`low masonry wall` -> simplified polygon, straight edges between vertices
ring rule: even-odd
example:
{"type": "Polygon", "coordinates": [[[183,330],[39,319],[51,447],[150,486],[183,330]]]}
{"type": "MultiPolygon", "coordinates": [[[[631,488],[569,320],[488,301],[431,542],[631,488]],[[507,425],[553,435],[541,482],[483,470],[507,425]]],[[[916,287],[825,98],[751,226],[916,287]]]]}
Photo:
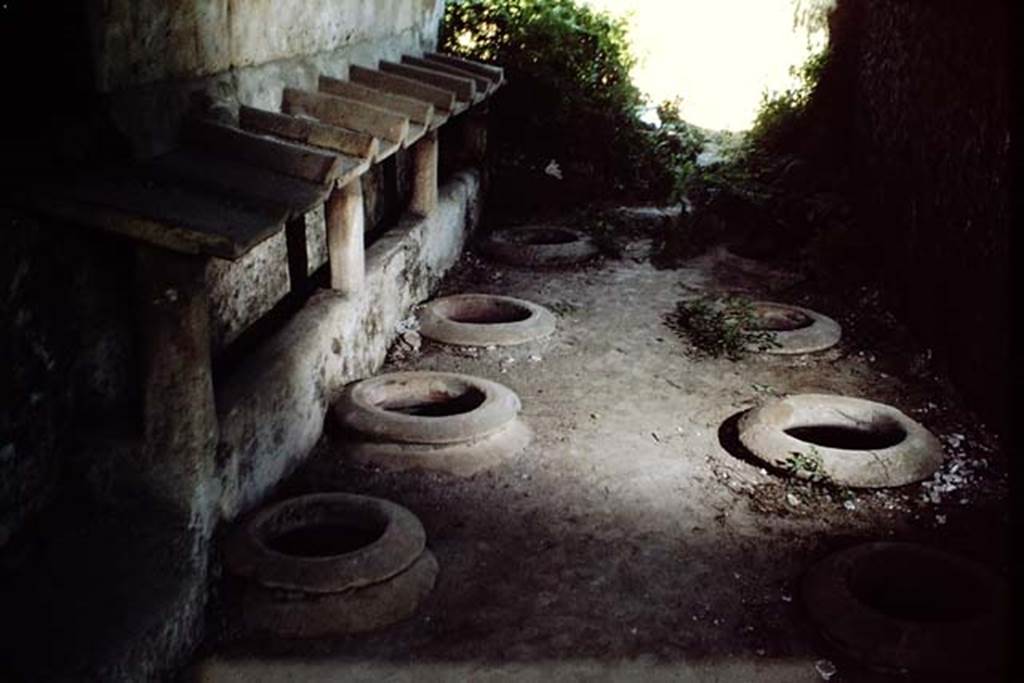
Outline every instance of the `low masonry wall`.
{"type": "Polygon", "coordinates": [[[229,519],[253,506],[308,454],[320,436],[328,407],[346,383],[372,375],[383,363],[387,350],[398,334],[398,324],[409,315],[412,306],[426,298],[458,256],[467,237],[477,223],[480,213],[480,177],[477,171],[463,171],[441,188],[437,210],[425,218],[408,218],[380,237],[366,253],[366,281],[364,289],[349,297],[329,290],[316,294],[290,323],[252,356],[216,391],[220,426],[219,471],[221,517],[229,519]]]}

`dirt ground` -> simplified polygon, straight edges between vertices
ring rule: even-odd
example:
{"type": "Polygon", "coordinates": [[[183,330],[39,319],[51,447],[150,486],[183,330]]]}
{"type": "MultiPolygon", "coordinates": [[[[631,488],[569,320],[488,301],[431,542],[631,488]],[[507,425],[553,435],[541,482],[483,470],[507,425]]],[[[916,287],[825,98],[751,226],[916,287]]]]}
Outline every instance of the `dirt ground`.
{"type": "Polygon", "coordinates": [[[348,465],[338,431],[329,428],[308,465],[283,485],[279,497],[314,491],[349,491],[385,497],[409,508],[421,518],[442,570],[435,589],[413,619],[376,633],[329,642],[284,643],[241,637],[226,619],[214,619],[212,643],[189,674],[208,681],[465,680],[887,681],[916,679],[868,673],[830,650],[809,625],[798,596],[800,574],[818,558],[863,539],[918,540],[977,560],[1008,577],[1006,470],[999,444],[976,423],[894,319],[878,309],[873,291],[829,293],[788,266],[776,270],[717,249],[674,267],[656,267],[657,229],[638,220],[605,240],[605,256],[583,267],[537,271],[495,265],[468,251],[439,293],[480,292],[525,297],[558,313],[557,333],[542,341],[512,348],[457,350],[425,341],[419,352],[396,352],[383,370],[454,370],[500,381],[518,393],[534,437],[528,449],[501,466],[468,478],[423,472],[392,473],[348,465]],[[804,392],[837,393],[891,403],[921,422],[942,440],[950,457],[936,477],[924,483],[875,492],[825,489],[769,471],[738,450],[735,434],[736,416],[772,396],[804,392]],[[823,353],[793,357],[756,354],[739,361],[699,357],[665,321],[683,296],[726,289],[817,309],[845,325],[841,345],[823,353]],[[838,669],[829,679],[825,659],[838,669]]]}

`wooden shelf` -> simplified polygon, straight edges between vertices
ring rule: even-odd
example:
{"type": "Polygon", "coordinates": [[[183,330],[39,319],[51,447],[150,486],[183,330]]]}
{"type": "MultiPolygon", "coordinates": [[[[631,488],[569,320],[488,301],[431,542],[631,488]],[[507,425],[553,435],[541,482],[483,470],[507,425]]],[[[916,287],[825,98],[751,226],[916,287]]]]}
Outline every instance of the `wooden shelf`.
{"type": "Polygon", "coordinates": [[[394,94],[418,99],[432,103],[437,111],[449,116],[454,114],[457,106],[457,99],[454,92],[424,83],[420,81],[356,65],[351,65],[349,77],[352,82],[394,94]]]}
{"type": "Polygon", "coordinates": [[[379,151],[379,140],[371,134],[326,124],[309,117],[293,116],[285,113],[265,111],[242,105],[239,111],[240,124],[243,129],[272,135],[341,153],[358,159],[373,160],[379,151]]]}
{"type": "Polygon", "coordinates": [[[490,79],[495,85],[495,90],[505,84],[504,71],[502,68],[454,56],[433,52],[428,52],[424,55],[424,59],[442,64],[444,64],[482,75],[490,79]]]}
{"type": "Polygon", "coordinates": [[[62,184],[35,187],[31,193],[34,205],[43,212],[79,224],[120,234],[133,239],[183,253],[211,255],[236,260],[261,242],[282,229],[289,213],[283,208],[273,209],[205,191],[188,188],[156,178],[143,176],[136,167],[89,174],[62,184]]]}
{"type": "Polygon", "coordinates": [[[445,74],[473,80],[476,84],[476,93],[481,100],[491,94],[496,87],[496,83],[489,78],[463,69],[443,63],[407,55],[403,55],[401,60],[403,64],[430,70],[445,74]]]}
{"type": "Polygon", "coordinates": [[[331,188],[331,184],[314,183],[229,158],[198,148],[184,148],[141,164],[139,168],[144,176],[183,187],[215,191],[248,204],[278,210],[284,210],[289,218],[304,214],[324,201],[331,188]]]}
{"type": "MultiPolygon", "coordinates": [[[[482,101],[505,82],[502,69],[434,52],[421,57],[403,56],[402,63],[382,61],[379,70],[352,65],[348,81],[321,76],[317,92],[285,88],[281,113],[240,106],[238,127],[214,121],[188,121],[183,128],[184,145],[168,154],[129,166],[98,169],[68,181],[35,186],[29,194],[33,205],[42,213],[182,253],[237,259],[282,229],[287,220],[300,216],[328,200],[335,188],[352,186],[374,161],[380,161],[413,144],[477,102],[482,101]]],[[[428,148],[416,147],[425,168],[436,162],[436,137],[428,148]]]]}
{"type": "Polygon", "coordinates": [[[285,88],[283,96],[283,109],[290,114],[304,114],[327,124],[340,126],[371,134],[379,139],[380,146],[375,160],[380,161],[394,153],[404,144],[409,133],[409,118],[403,115],[359,101],[337,96],[291,88],[285,88]]]}
{"type": "Polygon", "coordinates": [[[429,69],[381,60],[379,69],[384,72],[420,81],[420,82],[454,92],[458,100],[472,104],[478,102],[476,83],[473,79],[454,76],[429,69]]]}

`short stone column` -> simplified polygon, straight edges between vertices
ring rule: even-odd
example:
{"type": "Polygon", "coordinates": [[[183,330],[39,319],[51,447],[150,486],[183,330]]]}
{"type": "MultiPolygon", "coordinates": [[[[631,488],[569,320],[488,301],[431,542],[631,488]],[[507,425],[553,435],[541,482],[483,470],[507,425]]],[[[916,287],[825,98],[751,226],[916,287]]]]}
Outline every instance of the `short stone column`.
{"type": "Polygon", "coordinates": [[[480,165],[485,161],[488,141],[488,106],[484,104],[468,112],[463,119],[461,129],[461,154],[465,162],[474,165],[480,165]]]}
{"type": "Polygon", "coordinates": [[[360,290],[363,286],[365,278],[365,248],[364,244],[365,214],[361,181],[357,178],[332,191],[325,204],[325,212],[331,288],[345,294],[351,294],[360,290]]]}
{"type": "Polygon", "coordinates": [[[216,501],[207,500],[206,489],[213,478],[218,433],[211,365],[208,292],[206,282],[207,258],[182,254],[150,246],[138,246],[136,260],[136,305],[144,383],[142,393],[144,442],[140,461],[132,477],[146,488],[146,493],[185,513],[203,537],[208,534],[216,501]]]}
{"type": "Polygon", "coordinates": [[[428,133],[412,147],[413,164],[412,193],[409,209],[412,213],[425,217],[433,212],[437,208],[438,194],[438,134],[436,130],[428,133]]]}

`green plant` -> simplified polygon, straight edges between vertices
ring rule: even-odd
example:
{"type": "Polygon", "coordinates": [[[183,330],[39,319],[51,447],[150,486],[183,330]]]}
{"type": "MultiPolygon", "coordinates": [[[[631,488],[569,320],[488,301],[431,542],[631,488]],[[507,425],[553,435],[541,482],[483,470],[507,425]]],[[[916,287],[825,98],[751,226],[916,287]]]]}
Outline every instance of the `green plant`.
{"type": "Polygon", "coordinates": [[[823,470],[822,458],[815,447],[811,445],[809,453],[802,453],[794,450],[786,459],[777,461],[777,465],[787,473],[795,477],[815,483],[825,483],[829,481],[829,477],[823,470]]]}
{"type": "Polygon", "coordinates": [[[791,68],[791,75],[798,81],[795,86],[779,92],[763,92],[760,105],[747,139],[748,152],[754,152],[758,149],[772,151],[782,148],[799,133],[803,116],[829,60],[830,53],[827,48],[811,54],[801,66],[791,68]]]}
{"type": "Polygon", "coordinates": [[[777,345],[772,332],[756,329],[756,315],[750,301],[734,297],[702,297],[697,299],[680,301],[674,313],[668,316],[668,324],[686,337],[691,344],[700,352],[713,357],[724,356],[736,361],[752,349],[765,350],[777,345]]]}
{"type": "MultiPolygon", "coordinates": [[[[639,119],[644,99],[629,77],[635,61],[629,47],[626,21],[572,0],[464,0],[447,4],[441,35],[441,50],[502,65],[509,83],[492,101],[492,150],[499,182],[547,182],[543,170],[554,159],[560,166],[565,180],[551,181],[553,197],[628,195],[651,197],[672,195],[678,182],[677,169],[671,164],[677,157],[676,143],[639,119]]],[[[516,189],[506,187],[506,194],[512,196],[516,189]]]]}

